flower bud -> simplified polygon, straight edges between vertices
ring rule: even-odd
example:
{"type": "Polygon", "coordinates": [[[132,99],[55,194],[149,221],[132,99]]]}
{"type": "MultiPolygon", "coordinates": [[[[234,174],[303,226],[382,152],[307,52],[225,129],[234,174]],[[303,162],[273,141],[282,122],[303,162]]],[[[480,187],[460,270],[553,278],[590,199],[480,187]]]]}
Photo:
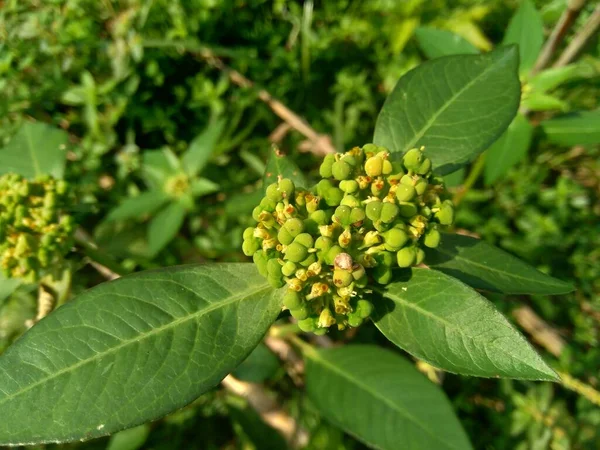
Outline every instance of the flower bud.
{"type": "Polygon", "coordinates": [[[360,207],[361,203],[357,198],[351,195],[347,194],[343,198],[340,204],[341,205],[348,206],[352,208],[360,207]]]}
{"type": "Polygon", "coordinates": [[[298,320],[303,320],[307,318],[309,314],[309,313],[308,309],[306,305],[303,304],[297,308],[290,309],[291,316],[298,320]]]}
{"type": "Polygon", "coordinates": [[[359,188],[358,182],[354,180],[342,180],[339,185],[339,188],[344,192],[348,194],[351,194],[356,192],[359,188]]]}
{"type": "Polygon", "coordinates": [[[431,229],[426,232],[424,238],[424,242],[423,240],[424,245],[430,248],[434,248],[438,247],[439,244],[441,239],[441,235],[439,231],[435,228],[432,227],[431,229]]]}
{"type": "Polygon", "coordinates": [[[243,243],[242,248],[244,254],[247,256],[252,256],[260,247],[260,243],[257,239],[253,238],[242,241],[244,242],[243,243]]]}
{"type": "Polygon", "coordinates": [[[352,168],[350,164],[343,160],[335,162],[332,167],[332,173],[333,177],[337,180],[345,180],[350,178],[352,172],[352,168]]]}
{"type": "Polygon", "coordinates": [[[348,315],[348,325],[352,327],[357,327],[363,324],[364,319],[363,319],[356,313],[351,313],[349,314],[348,315]]]}
{"type": "Polygon", "coordinates": [[[380,220],[385,223],[388,224],[394,221],[398,215],[400,211],[399,212],[399,207],[395,204],[387,202],[384,202],[381,209],[380,220]]]}
{"type": "Polygon", "coordinates": [[[333,273],[333,283],[338,287],[346,287],[350,285],[354,280],[352,275],[349,271],[341,269],[335,269],[333,273]]]}
{"type": "Polygon", "coordinates": [[[341,202],[343,198],[344,194],[342,190],[334,187],[328,190],[323,197],[327,205],[331,207],[338,206],[341,202]]]}
{"type": "Polygon", "coordinates": [[[307,317],[307,318],[300,320],[298,320],[297,324],[301,331],[306,332],[314,332],[317,327],[317,321],[316,319],[311,317],[307,317]]]}
{"type": "Polygon", "coordinates": [[[281,271],[283,275],[289,277],[293,275],[297,269],[297,268],[296,264],[291,261],[286,261],[282,267],[281,271]]]}
{"type": "Polygon", "coordinates": [[[381,211],[383,206],[383,202],[376,200],[378,201],[372,201],[366,204],[365,209],[366,216],[371,220],[375,222],[379,220],[381,215],[381,211]]]}
{"type": "Polygon", "coordinates": [[[385,240],[385,249],[392,252],[397,251],[405,245],[408,241],[408,235],[403,229],[393,228],[382,234],[385,240]]]}
{"type": "Polygon", "coordinates": [[[354,225],[355,226],[360,226],[365,219],[365,213],[364,209],[359,207],[355,207],[354,209],[353,207],[350,216],[350,223],[354,225]]]}
{"type": "Polygon", "coordinates": [[[307,258],[308,254],[308,249],[300,243],[294,242],[288,246],[286,250],[284,259],[297,263],[299,263],[307,258]]]}
{"type": "Polygon", "coordinates": [[[284,224],[282,228],[286,229],[287,232],[294,238],[304,231],[304,225],[303,221],[297,218],[291,218],[293,219],[288,219],[284,224]]]}
{"type": "Polygon", "coordinates": [[[416,148],[413,148],[406,153],[403,157],[403,163],[405,167],[409,170],[415,171],[419,168],[423,161],[423,154],[421,150],[416,148]]]}
{"type": "Polygon", "coordinates": [[[361,318],[365,319],[371,316],[372,313],[374,308],[372,303],[366,300],[362,299],[357,302],[356,312],[361,318]]]}
{"type": "Polygon", "coordinates": [[[275,202],[278,202],[282,200],[283,196],[278,187],[277,183],[273,183],[268,186],[266,190],[266,194],[267,198],[275,202]]]}
{"type": "Polygon", "coordinates": [[[333,218],[334,221],[340,224],[344,227],[350,225],[350,219],[351,209],[349,206],[341,205],[336,208],[333,218]]]}
{"type": "Polygon", "coordinates": [[[405,247],[397,252],[397,260],[398,266],[402,268],[406,268],[411,266],[415,263],[416,257],[416,251],[414,247],[405,247]]]}
{"type": "Polygon", "coordinates": [[[335,157],[334,154],[330,154],[326,155],[320,167],[319,172],[321,177],[324,178],[328,178],[332,177],[332,167],[335,161],[335,157]]]}
{"type": "Polygon", "coordinates": [[[414,186],[415,190],[418,195],[423,195],[428,187],[428,183],[426,179],[421,178],[416,181],[414,186]]]}
{"type": "Polygon", "coordinates": [[[298,292],[291,290],[287,290],[283,298],[283,303],[286,308],[290,309],[296,309],[300,307],[304,302],[301,296],[298,292]]]}
{"type": "Polygon", "coordinates": [[[254,237],[254,227],[249,227],[245,229],[243,233],[243,240],[247,240],[253,237],[254,237]]]}
{"type": "Polygon", "coordinates": [[[376,177],[381,175],[383,170],[383,159],[380,155],[376,155],[367,159],[365,163],[365,172],[368,176],[372,177],[376,177]]]}
{"type": "Polygon", "coordinates": [[[428,158],[424,158],[422,163],[421,164],[418,169],[414,170],[419,174],[421,175],[425,175],[427,174],[431,171],[432,165],[431,160],[428,158]]]}
{"type": "Polygon", "coordinates": [[[440,207],[439,211],[434,214],[439,223],[443,225],[451,225],[454,221],[454,208],[453,204],[449,201],[445,200],[440,207]]]}
{"type": "Polygon", "coordinates": [[[266,253],[261,250],[262,251],[258,251],[253,254],[253,260],[256,265],[259,272],[264,278],[268,275],[267,266],[268,259],[266,253]]]}
{"type": "Polygon", "coordinates": [[[414,186],[410,185],[400,184],[397,188],[395,192],[396,196],[399,202],[409,202],[414,199],[416,195],[416,191],[414,186]]]}
{"type": "Polygon", "coordinates": [[[398,205],[399,209],[399,213],[401,217],[409,218],[417,214],[417,206],[413,203],[403,202],[398,205]]]}
{"type": "Polygon", "coordinates": [[[313,237],[310,234],[306,233],[300,233],[294,240],[294,242],[302,245],[308,249],[313,247],[314,241],[313,237]]]}
{"type": "Polygon", "coordinates": [[[318,320],[318,327],[323,328],[327,328],[335,324],[336,322],[334,317],[329,308],[325,308],[321,313],[318,320]]]}

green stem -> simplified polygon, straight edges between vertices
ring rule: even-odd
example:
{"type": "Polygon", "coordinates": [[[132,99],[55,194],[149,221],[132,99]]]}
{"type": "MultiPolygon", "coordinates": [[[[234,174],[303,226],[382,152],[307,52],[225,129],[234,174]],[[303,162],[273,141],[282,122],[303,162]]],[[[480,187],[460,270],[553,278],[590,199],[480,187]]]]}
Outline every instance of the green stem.
{"type": "Polygon", "coordinates": [[[110,256],[98,249],[98,247],[91,239],[84,230],[80,228],[75,232],[75,240],[81,247],[86,255],[92,260],[120,276],[123,272],[123,267],[115,260],[110,256]]]}
{"type": "Polygon", "coordinates": [[[461,189],[455,195],[453,199],[454,206],[457,206],[461,202],[463,198],[473,186],[481,174],[485,166],[485,153],[482,153],[477,159],[473,165],[461,189]]]}

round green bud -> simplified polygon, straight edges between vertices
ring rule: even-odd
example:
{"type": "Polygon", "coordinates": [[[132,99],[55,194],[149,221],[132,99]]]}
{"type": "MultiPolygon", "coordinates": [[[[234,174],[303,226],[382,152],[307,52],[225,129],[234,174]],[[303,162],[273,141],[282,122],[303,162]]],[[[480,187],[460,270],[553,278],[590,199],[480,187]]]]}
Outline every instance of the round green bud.
{"type": "Polygon", "coordinates": [[[284,178],[279,181],[278,187],[283,196],[283,198],[292,199],[294,195],[295,190],[295,186],[292,180],[288,179],[289,178],[284,178]]]}
{"type": "Polygon", "coordinates": [[[358,207],[362,204],[361,203],[355,196],[346,194],[343,198],[340,204],[342,205],[352,207],[350,208],[358,207]]]}
{"type": "Polygon", "coordinates": [[[277,202],[281,201],[283,197],[282,193],[279,189],[277,183],[272,183],[274,184],[269,185],[266,190],[266,197],[273,201],[277,202]]]}
{"type": "Polygon", "coordinates": [[[317,322],[316,318],[308,317],[308,318],[300,320],[297,323],[301,331],[306,332],[314,332],[317,327],[317,322]]]}
{"type": "Polygon", "coordinates": [[[311,219],[319,225],[325,225],[329,224],[331,218],[331,214],[330,211],[322,210],[317,210],[310,214],[310,219],[311,219]]]}
{"type": "Polygon", "coordinates": [[[381,175],[383,170],[383,160],[380,156],[376,155],[367,159],[364,166],[366,174],[371,177],[376,177],[381,175]]]}
{"type": "Polygon", "coordinates": [[[346,287],[350,285],[354,280],[352,273],[342,269],[335,269],[333,273],[333,282],[336,287],[346,287]]]}
{"type": "Polygon", "coordinates": [[[384,159],[382,167],[382,171],[383,175],[388,175],[392,173],[393,171],[393,167],[392,163],[389,160],[385,159],[384,159]]]}
{"type": "Polygon", "coordinates": [[[366,216],[363,208],[357,207],[358,208],[353,208],[350,215],[350,223],[355,225],[358,224],[362,223],[365,219],[366,216]]]}
{"type": "Polygon", "coordinates": [[[352,172],[352,168],[350,164],[343,160],[335,162],[332,167],[332,173],[333,177],[337,180],[345,180],[351,177],[352,172]]]}
{"type": "Polygon", "coordinates": [[[300,234],[294,238],[294,242],[302,245],[308,249],[313,247],[314,241],[313,237],[308,233],[302,233],[300,234]]]}
{"type": "Polygon", "coordinates": [[[360,280],[364,278],[366,274],[366,272],[363,266],[359,264],[360,265],[355,265],[352,270],[352,276],[355,281],[356,281],[360,280]]]}
{"type": "Polygon", "coordinates": [[[403,163],[405,167],[409,170],[415,171],[419,168],[423,161],[423,155],[422,151],[416,148],[413,148],[406,153],[403,157],[403,163]]]}
{"type": "Polygon", "coordinates": [[[276,258],[272,258],[268,260],[267,265],[267,271],[270,277],[271,276],[276,277],[280,277],[282,274],[282,266],[278,261],[276,258]]]}
{"type": "Polygon", "coordinates": [[[418,169],[414,170],[419,174],[421,175],[425,175],[427,174],[431,171],[432,165],[431,160],[428,158],[424,158],[422,163],[421,164],[418,169]]]}
{"type": "Polygon", "coordinates": [[[262,212],[262,207],[258,206],[257,206],[253,209],[252,214],[252,216],[255,221],[258,222],[260,221],[259,217],[262,212]]]}
{"type": "Polygon", "coordinates": [[[276,202],[267,197],[265,197],[261,200],[260,205],[263,210],[271,213],[275,211],[276,209],[276,202]]]}
{"type": "Polygon", "coordinates": [[[348,316],[348,325],[352,327],[358,327],[363,324],[364,319],[360,317],[360,315],[356,313],[349,313],[348,316]]]}
{"type": "Polygon", "coordinates": [[[297,218],[288,219],[283,225],[281,229],[284,229],[294,238],[304,231],[304,225],[303,221],[297,218]]]}
{"type": "Polygon", "coordinates": [[[294,238],[286,228],[282,227],[278,232],[277,237],[278,241],[282,244],[284,245],[288,245],[292,243],[294,238]]]}
{"type": "Polygon", "coordinates": [[[285,259],[297,263],[299,263],[307,258],[308,254],[308,249],[304,245],[294,242],[288,246],[285,252],[285,259]]]}
{"type": "Polygon", "coordinates": [[[381,211],[383,206],[383,203],[379,201],[372,201],[368,203],[367,203],[365,207],[365,212],[367,217],[374,222],[379,220],[381,215],[381,211]]]}
{"type": "Polygon", "coordinates": [[[342,190],[338,188],[332,188],[327,191],[323,197],[327,205],[331,207],[338,206],[341,202],[343,198],[344,194],[342,190]]]}
{"type": "Polygon", "coordinates": [[[449,200],[445,200],[440,207],[439,211],[434,214],[436,218],[440,224],[450,226],[454,221],[454,206],[449,200]]]}
{"type": "Polygon", "coordinates": [[[289,277],[293,275],[297,269],[297,268],[296,264],[291,261],[286,261],[283,266],[282,265],[281,271],[283,275],[289,277]]]}
{"type": "Polygon", "coordinates": [[[338,206],[336,209],[333,217],[335,221],[343,226],[346,226],[350,224],[350,215],[352,210],[349,206],[341,205],[343,206],[338,206]]]}
{"type": "Polygon", "coordinates": [[[419,248],[417,248],[416,253],[416,258],[415,265],[419,265],[423,263],[426,255],[423,249],[419,248]]]}
{"type": "Polygon", "coordinates": [[[323,179],[318,182],[316,188],[318,196],[323,197],[325,197],[325,195],[328,191],[334,187],[332,182],[327,179],[323,179]]]}
{"type": "Polygon", "coordinates": [[[278,289],[284,286],[285,282],[281,276],[276,276],[268,275],[267,280],[269,283],[273,288],[278,289]]]}
{"type": "Polygon", "coordinates": [[[405,247],[397,252],[397,260],[398,266],[402,268],[406,268],[411,266],[415,263],[416,259],[416,251],[414,247],[405,247]]]}
{"type": "Polygon", "coordinates": [[[419,195],[423,195],[428,187],[428,183],[426,179],[422,178],[421,178],[416,181],[414,188],[415,187],[416,194],[419,195]]]}
{"type": "Polygon", "coordinates": [[[249,227],[245,229],[243,233],[243,239],[246,240],[250,239],[254,237],[254,227],[249,227]]]}
{"type": "Polygon", "coordinates": [[[330,178],[332,175],[332,167],[335,161],[335,157],[334,154],[329,154],[327,155],[326,155],[319,169],[320,176],[323,178],[330,178]]]}
{"type": "Polygon", "coordinates": [[[384,245],[386,250],[391,251],[397,251],[403,247],[407,243],[409,239],[407,234],[403,229],[393,228],[383,233],[385,241],[384,245]]]}
{"type": "Polygon", "coordinates": [[[343,252],[343,248],[338,245],[334,245],[328,250],[326,255],[324,259],[325,263],[329,265],[333,265],[336,256],[343,252]]]}
{"type": "Polygon", "coordinates": [[[411,185],[399,184],[396,190],[396,198],[401,202],[409,202],[415,198],[416,192],[415,187],[411,185]]]}
{"type": "Polygon", "coordinates": [[[308,267],[312,264],[317,262],[318,259],[316,254],[314,253],[310,253],[308,257],[300,263],[303,267],[308,267]]]}
{"type": "Polygon", "coordinates": [[[399,213],[401,217],[409,218],[417,214],[418,210],[416,204],[407,202],[403,202],[398,205],[399,209],[399,213]]]}
{"type": "Polygon", "coordinates": [[[372,303],[366,300],[362,299],[357,302],[356,312],[361,318],[365,319],[369,317],[372,313],[374,308],[372,303]]]}
{"type": "Polygon", "coordinates": [[[259,240],[254,238],[244,240],[242,246],[243,253],[247,256],[252,256],[258,249],[259,251],[260,245],[259,240]]]}
{"type": "Polygon", "coordinates": [[[423,240],[424,245],[430,248],[437,248],[441,240],[441,233],[436,229],[438,228],[432,228],[426,232],[424,238],[424,242],[423,240]]]}
{"type": "Polygon", "coordinates": [[[297,292],[293,290],[288,289],[283,297],[283,303],[286,308],[290,309],[296,309],[300,307],[304,302],[302,296],[297,292]]]}
{"type": "Polygon", "coordinates": [[[379,151],[378,147],[374,144],[372,143],[368,143],[363,146],[362,149],[365,152],[372,153],[374,154],[379,152],[379,151]]]}
{"type": "Polygon", "coordinates": [[[339,188],[344,192],[348,194],[350,194],[354,193],[359,190],[357,189],[359,188],[358,183],[354,180],[342,180],[339,185],[339,188]]]}
{"type": "Polygon", "coordinates": [[[316,249],[327,252],[333,245],[333,241],[332,239],[328,237],[320,236],[316,240],[314,245],[316,249]]]}
{"type": "Polygon", "coordinates": [[[395,203],[384,202],[381,209],[380,220],[385,223],[390,223],[395,220],[399,213],[399,208],[395,203]]]}
{"type": "Polygon", "coordinates": [[[308,307],[304,304],[303,303],[300,307],[296,308],[290,309],[290,313],[295,319],[299,320],[303,320],[307,318],[309,314],[308,307]]]}

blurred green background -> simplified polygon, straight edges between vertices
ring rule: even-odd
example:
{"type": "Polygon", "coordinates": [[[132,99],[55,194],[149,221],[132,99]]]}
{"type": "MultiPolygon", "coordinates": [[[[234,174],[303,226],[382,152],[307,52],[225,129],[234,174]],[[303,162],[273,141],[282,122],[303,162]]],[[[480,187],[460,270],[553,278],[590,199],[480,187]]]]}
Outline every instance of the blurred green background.
{"type": "MultiPolygon", "coordinates": [[[[270,0],[3,0],[0,5],[0,145],[7,145],[23,124],[35,122],[65,130],[70,140],[66,178],[76,186],[79,200],[72,210],[86,237],[97,242],[105,259],[128,271],[192,262],[246,260],[241,251],[241,235],[256,200],[261,198],[261,178],[273,141],[309,174],[315,174],[319,164],[318,151],[302,134],[292,129],[264,102],[263,88],[341,150],[370,141],[378,110],[400,76],[427,59],[428,53],[418,38],[421,27],[452,31],[483,52],[501,43],[518,0],[440,0],[299,1],[270,0]],[[206,165],[188,175],[180,176],[189,152],[208,152],[206,165]],[[131,213],[117,207],[143,193],[159,206],[131,213]],[[232,69],[253,82],[254,88],[239,82],[232,69]]],[[[531,145],[522,152],[519,163],[492,183],[482,177],[468,179],[465,190],[461,173],[447,180],[461,201],[456,228],[466,229],[524,259],[545,272],[576,284],[577,292],[559,297],[492,297],[498,307],[515,321],[526,308],[548,325],[558,350],[538,341],[539,348],[555,368],[582,381],[589,389],[598,388],[600,307],[600,148],[596,142],[557,143],[540,123],[563,112],[596,110],[600,91],[600,47],[597,34],[588,40],[577,60],[582,75],[565,81],[553,93],[554,103],[527,116],[534,128],[531,145]]],[[[600,394],[575,392],[555,384],[477,379],[446,374],[442,383],[476,449],[600,449],[600,394]]],[[[90,443],[46,447],[50,448],[169,449],[250,449],[281,448],[282,444],[244,401],[218,388],[185,409],[155,423],[90,443]]],[[[254,353],[239,378],[263,382],[280,402],[311,434],[309,449],[358,449],[364,446],[320,418],[271,353],[260,350],[254,353]]],[[[31,289],[21,288],[8,297],[0,292],[0,351],[24,331],[25,321],[35,315],[35,294],[31,289]]],[[[77,273],[71,288],[75,294],[104,280],[80,253],[70,256],[77,273]]],[[[566,0],[535,1],[548,37],[566,6],[566,0]]],[[[363,326],[353,341],[382,342],[370,326],[363,326]]],[[[572,29],[579,30],[594,11],[595,2],[587,2],[572,29]]],[[[517,319],[526,335],[532,329],[517,319]]],[[[573,39],[570,33],[558,52],[573,39]]]]}

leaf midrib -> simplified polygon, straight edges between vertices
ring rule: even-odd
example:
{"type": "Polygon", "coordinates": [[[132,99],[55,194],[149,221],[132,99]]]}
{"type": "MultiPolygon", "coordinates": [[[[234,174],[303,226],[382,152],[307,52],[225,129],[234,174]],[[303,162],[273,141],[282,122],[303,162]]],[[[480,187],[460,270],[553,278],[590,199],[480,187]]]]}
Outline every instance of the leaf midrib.
{"type": "Polygon", "coordinates": [[[477,82],[506,57],[504,55],[492,64],[483,70],[478,76],[474,78],[449,98],[430,118],[421,129],[418,133],[415,134],[414,138],[405,145],[401,153],[404,153],[415,146],[416,143],[422,138],[425,133],[434,123],[437,119],[454,101],[474,84],[477,82]]]}
{"type": "MultiPolygon", "coordinates": [[[[321,363],[324,366],[328,367],[333,371],[337,373],[351,382],[353,382],[375,398],[380,400],[394,410],[398,411],[403,416],[416,425],[435,440],[447,446],[447,443],[441,440],[430,430],[412,416],[384,396],[379,395],[377,391],[370,389],[367,385],[360,383],[360,381],[353,377],[347,372],[342,371],[340,368],[321,357],[315,350],[314,352],[305,352],[305,356],[310,357],[313,361],[321,363]]],[[[448,448],[457,448],[453,446],[448,448]]]]}
{"type": "Polygon", "coordinates": [[[116,352],[121,349],[127,346],[141,341],[169,329],[180,325],[188,321],[199,318],[213,311],[241,300],[246,297],[271,289],[267,283],[261,286],[253,289],[247,290],[233,296],[225,301],[213,304],[203,309],[184,317],[177,319],[162,326],[151,330],[148,332],[139,334],[134,338],[123,341],[116,346],[104,352],[95,354],[94,356],[81,360],[74,364],[58,371],[29,385],[25,388],[8,395],[0,400],[0,405],[21,395],[53,379],[57,378],[66,373],[72,372],[85,365],[95,360],[116,352]]]}

